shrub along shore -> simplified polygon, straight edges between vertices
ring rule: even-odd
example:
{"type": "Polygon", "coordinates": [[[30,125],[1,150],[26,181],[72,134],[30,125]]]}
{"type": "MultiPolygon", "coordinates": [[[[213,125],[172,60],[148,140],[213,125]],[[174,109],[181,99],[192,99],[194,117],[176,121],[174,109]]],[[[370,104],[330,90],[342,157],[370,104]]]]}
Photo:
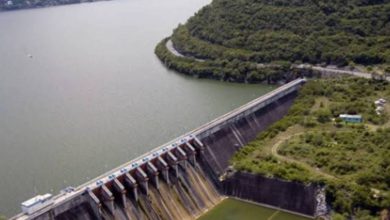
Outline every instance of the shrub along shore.
{"type": "Polygon", "coordinates": [[[155,49],[155,53],[164,64],[168,68],[184,74],[193,76],[199,78],[206,78],[230,82],[249,83],[257,83],[266,82],[271,84],[280,81],[287,81],[302,76],[301,72],[298,70],[291,69],[291,64],[288,62],[276,62],[272,65],[264,66],[260,64],[248,61],[247,62],[236,59],[230,60],[204,60],[200,61],[193,57],[183,57],[174,55],[166,46],[167,42],[170,38],[166,38],[157,45],[155,49]]]}

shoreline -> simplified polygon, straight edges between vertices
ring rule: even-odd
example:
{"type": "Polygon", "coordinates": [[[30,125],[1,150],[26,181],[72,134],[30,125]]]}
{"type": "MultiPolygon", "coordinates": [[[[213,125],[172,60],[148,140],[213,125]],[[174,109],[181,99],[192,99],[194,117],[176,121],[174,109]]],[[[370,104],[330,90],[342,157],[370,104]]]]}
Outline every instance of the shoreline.
{"type": "Polygon", "coordinates": [[[111,1],[109,0],[91,0],[83,1],[85,0],[81,0],[78,2],[70,2],[60,3],[56,2],[52,4],[40,5],[32,5],[34,6],[27,5],[19,7],[11,8],[5,8],[8,6],[0,5],[0,13],[5,13],[10,12],[27,10],[40,9],[56,7],[61,6],[72,5],[90,3],[106,1],[111,1]]]}
{"type": "MultiPolygon", "coordinates": [[[[193,76],[199,78],[204,78],[229,82],[239,83],[260,84],[258,83],[275,84],[283,84],[296,78],[307,76],[309,77],[317,74],[326,76],[327,75],[349,75],[364,78],[376,78],[379,77],[369,72],[365,72],[359,69],[352,69],[347,66],[341,68],[336,66],[304,63],[300,64],[291,64],[288,68],[272,63],[256,63],[256,71],[261,72],[277,71],[275,73],[270,75],[252,79],[247,75],[230,75],[229,72],[226,72],[223,66],[218,66],[218,61],[210,59],[201,59],[181,53],[180,51],[175,48],[171,37],[167,37],[158,43],[155,50],[155,53],[162,63],[168,68],[182,74],[193,76]]],[[[390,81],[390,76],[386,75],[382,76],[383,81],[384,80],[390,81]]]]}

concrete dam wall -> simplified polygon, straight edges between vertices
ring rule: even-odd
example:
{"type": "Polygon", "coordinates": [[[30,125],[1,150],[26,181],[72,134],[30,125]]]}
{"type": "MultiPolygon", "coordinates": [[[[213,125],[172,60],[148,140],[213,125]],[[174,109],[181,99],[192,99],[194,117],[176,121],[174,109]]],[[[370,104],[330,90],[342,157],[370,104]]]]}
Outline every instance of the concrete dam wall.
{"type": "Polygon", "coordinates": [[[205,211],[219,202],[226,195],[259,202],[310,215],[314,215],[315,197],[313,190],[304,188],[304,186],[297,183],[282,183],[273,188],[275,181],[257,176],[238,173],[221,182],[220,177],[228,167],[231,156],[240,148],[255,138],[257,134],[285,115],[305,80],[297,79],[226,114],[194,130],[88,182],[70,191],[54,196],[53,203],[32,214],[21,213],[12,219],[140,219],[194,219],[205,211]],[[264,192],[275,189],[274,193],[264,192]],[[255,187],[260,183],[264,187],[255,187]],[[292,194],[291,189],[298,193],[292,194]]]}
{"type": "Polygon", "coordinates": [[[291,211],[309,216],[313,216],[316,210],[317,205],[316,202],[317,187],[310,185],[305,185],[295,182],[288,182],[277,179],[271,179],[258,175],[250,174],[252,173],[237,172],[222,182],[221,190],[226,195],[256,202],[276,207],[282,209],[291,211]]]}
{"type": "Polygon", "coordinates": [[[237,150],[256,138],[259,133],[267,128],[268,126],[282,118],[287,113],[289,108],[292,104],[294,99],[297,95],[297,91],[293,91],[265,105],[261,108],[254,112],[235,119],[213,131],[207,131],[199,135],[200,139],[205,146],[208,146],[202,153],[201,161],[205,162],[204,166],[207,166],[210,176],[217,177],[221,176],[229,165],[229,161],[232,156],[237,150]]]}

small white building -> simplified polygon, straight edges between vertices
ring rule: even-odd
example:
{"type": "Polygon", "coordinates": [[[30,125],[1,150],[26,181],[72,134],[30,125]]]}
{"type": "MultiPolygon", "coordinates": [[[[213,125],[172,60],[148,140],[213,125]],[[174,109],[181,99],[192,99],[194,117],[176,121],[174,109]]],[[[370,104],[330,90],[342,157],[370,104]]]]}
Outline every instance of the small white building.
{"type": "Polygon", "coordinates": [[[382,106],[377,106],[376,110],[375,110],[377,114],[377,115],[381,115],[384,110],[384,107],[382,106]]]}
{"type": "Polygon", "coordinates": [[[386,101],[385,99],[381,98],[379,99],[374,102],[376,106],[381,106],[385,105],[386,101]]]}
{"type": "Polygon", "coordinates": [[[339,117],[340,118],[344,121],[346,122],[355,123],[362,123],[363,119],[361,115],[354,115],[344,114],[340,114],[339,117]]]}
{"type": "Polygon", "coordinates": [[[386,100],[382,98],[379,99],[374,102],[374,103],[376,107],[375,112],[376,110],[377,115],[381,115],[384,110],[384,105],[386,104],[386,100]]]}
{"type": "Polygon", "coordinates": [[[39,195],[28,200],[22,203],[21,206],[23,213],[25,213],[29,215],[34,213],[35,212],[48,206],[53,203],[52,196],[51,194],[47,194],[43,195],[39,195]]]}

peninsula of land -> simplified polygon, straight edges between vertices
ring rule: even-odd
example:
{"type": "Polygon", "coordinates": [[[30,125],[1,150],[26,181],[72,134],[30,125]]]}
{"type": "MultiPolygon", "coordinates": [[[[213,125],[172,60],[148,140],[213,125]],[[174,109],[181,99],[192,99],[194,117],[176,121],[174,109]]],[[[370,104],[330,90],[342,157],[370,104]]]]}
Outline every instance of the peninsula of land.
{"type": "Polygon", "coordinates": [[[305,64],[336,67],[361,72],[366,72],[385,75],[390,73],[390,24],[389,20],[390,6],[390,1],[373,1],[357,0],[349,1],[297,0],[293,1],[285,0],[272,1],[266,0],[257,1],[251,0],[232,1],[228,0],[214,0],[211,4],[205,7],[188,20],[186,24],[178,26],[170,37],[162,41],[156,48],[156,54],[168,67],[182,73],[202,78],[209,78],[227,81],[240,82],[274,82],[291,79],[300,75],[302,71],[293,67],[305,64]],[[172,47],[184,56],[178,56],[170,52],[166,45],[171,41],[172,47]]]}

